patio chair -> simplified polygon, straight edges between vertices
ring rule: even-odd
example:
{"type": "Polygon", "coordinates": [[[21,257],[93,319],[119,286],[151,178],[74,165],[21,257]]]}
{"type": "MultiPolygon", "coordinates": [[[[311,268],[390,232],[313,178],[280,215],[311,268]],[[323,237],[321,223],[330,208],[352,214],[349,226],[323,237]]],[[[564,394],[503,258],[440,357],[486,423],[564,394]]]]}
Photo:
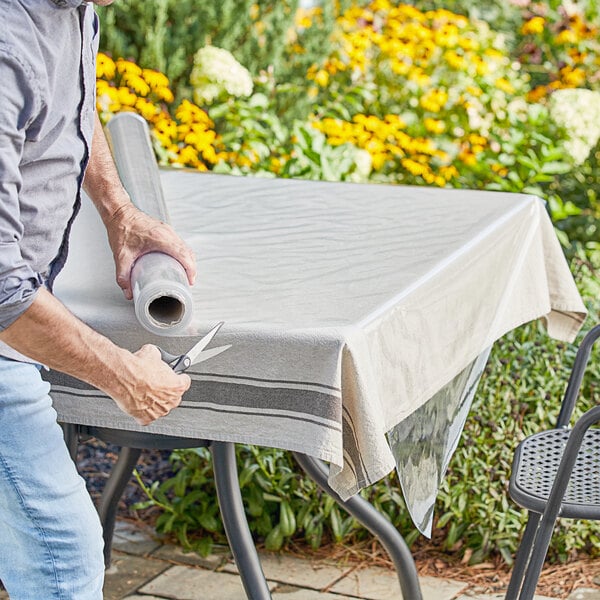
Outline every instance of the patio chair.
{"type": "Polygon", "coordinates": [[[590,427],[600,421],[600,406],[592,407],[569,428],[569,423],[593,345],[600,335],[600,324],[585,336],[578,350],[555,428],[532,435],[520,443],[515,453],[509,487],[509,494],[516,503],[529,511],[528,520],[516,558],[505,600],[532,600],[550,542],[555,523],[558,517],[565,518],[600,520],[600,429],[590,427]]]}

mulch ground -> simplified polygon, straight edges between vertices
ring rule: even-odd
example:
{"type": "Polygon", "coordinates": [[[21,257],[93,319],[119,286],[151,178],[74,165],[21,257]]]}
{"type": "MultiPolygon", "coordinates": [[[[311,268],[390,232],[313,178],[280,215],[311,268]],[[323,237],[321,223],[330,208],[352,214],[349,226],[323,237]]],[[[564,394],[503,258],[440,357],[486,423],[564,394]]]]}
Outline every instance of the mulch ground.
{"type": "MultiPolygon", "coordinates": [[[[492,561],[471,566],[452,556],[442,552],[424,539],[412,549],[420,576],[438,577],[467,582],[482,593],[504,592],[510,576],[510,570],[500,557],[492,561]]],[[[600,588],[600,561],[583,558],[565,564],[545,565],[537,590],[537,594],[565,599],[575,588],[600,588]],[[594,584],[595,578],[599,585],[594,584]]],[[[361,565],[378,566],[393,569],[393,565],[385,552],[376,540],[369,540],[352,546],[327,544],[315,551],[301,544],[290,544],[286,550],[294,555],[346,563],[353,562],[359,569],[361,565]]],[[[78,469],[85,479],[91,495],[96,502],[118,454],[118,448],[95,440],[90,440],[80,446],[78,457],[78,469]]],[[[143,481],[149,485],[155,481],[162,481],[173,475],[169,461],[170,451],[144,450],[137,468],[143,481]]],[[[119,505],[119,518],[139,521],[146,525],[152,525],[156,516],[156,510],[136,511],[132,509],[133,504],[148,499],[133,477],[126,488],[119,505]]]]}

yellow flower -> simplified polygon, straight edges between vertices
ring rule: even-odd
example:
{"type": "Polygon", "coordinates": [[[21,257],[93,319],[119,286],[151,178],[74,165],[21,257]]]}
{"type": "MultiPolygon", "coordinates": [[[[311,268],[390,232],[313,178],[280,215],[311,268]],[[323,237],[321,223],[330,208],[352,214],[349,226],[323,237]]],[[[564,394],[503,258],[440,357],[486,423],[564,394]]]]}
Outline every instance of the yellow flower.
{"type": "Polygon", "coordinates": [[[314,79],[319,86],[323,87],[327,86],[327,85],[329,81],[329,74],[326,70],[322,69],[316,73],[314,79]]]}
{"type": "Polygon", "coordinates": [[[466,63],[464,57],[451,50],[449,50],[444,53],[444,57],[446,61],[453,69],[458,70],[464,70],[466,63]]]}
{"type": "Polygon", "coordinates": [[[541,85],[535,88],[527,93],[527,101],[533,103],[537,102],[546,96],[548,92],[545,86],[541,85]]]}
{"type": "Polygon", "coordinates": [[[153,90],[158,88],[165,87],[169,87],[169,80],[167,76],[160,72],[152,69],[142,69],[142,77],[146,82],[153,90]]]}
{"type": "Polygon", "coordinates": [[[442,166],[439,170],[441,175],[445,181],[450,181],[450,180],[459,176],[459,172],[454,165],[450,165],[446,166],[442,166]]]}
{"type": "Polygon", "coordinates": [[[143,98],[138,98],[135,104],[135,107],[137,111],[142,117],[148,121],[152,121],[159,111],[158,107],[152,103],[143,98]]]}
{"type": "Polygon", "coordinates": [[[377,171],[381,169],[385,165],[386,159],[386,154],[384,153],[376,152],[371,154],[371,161],[373,170],[377,171]]]}
{"type": "Polygon", "coordinates": [[[175,139],[177,135],[177,125],[168,115],[164,114],[161,118],[156,121],[154,128],[155,133],[167,139],[175,139]]]}
{"type": "Polygon", "coordinates": [[[564,29],[554,38],[557,44],[572,44],[577,43],[578,39],[574,31],[570,29],[564,29]]]}
{"type": "Polygon", "coordinates": [[[154,90],[154,93],[161,99],[168,103],[174,102],[174,96],[172,91],[167,87],[159,87],[154,90]]]}
{"type": "Polygon", "coordinates": [[[445,105],[448,99],[448,94],[445,90],[437,89],[430,89],[420,99],[420,104],[424,109],[435,113],[439,112],[445,105]]]}
{"type": "Polygon", "coordinates": [[[521,28],[521,32],[523,35],[534,34],[538,34],[544,31],[545,22],[544,18],[539,16],[535,16],[523,24],[521,28]]]}
{"type": "Polygon", "coordinates": [[[414,160],[406,158],[401,161],[402,166],[413,175],[417,176],[422,175],[429,172],[429,168],[425,165],[418,162],[414,160]]]}
{"type": "Polygon", "coordinates": [[[131,61],[122,58],[118,58],[116,62],[116,67],[117,71],[121,74],[127,73],[128,74],[142,76],[142,69],[138,65],[131,61]]]}
{"type": "Polygon", "coordinates": [[[499,89],[507,93],[508,94],[513,94],[515,91],[515,89],[511,83],[505,78],[498,78],[495,82],[495,86],[499,89]]]}
{"type": "Polygon", "coordinates": [[[218,160],[217,154],[213,146],[209,145],[202,149],[202,156],[204,160],[212,164],[217,164],[218,160]]]}
{"type": "Polygon", "coordinates": [[[137,100],[137,96],[126,87],[119,87],[117,90],[117,99],[122,105],[127,106],[133,107],[137,100]]]}
{"type": "Polygon", "coordinates": [[[176,118],[182,123],[191,123],[202,120],[204,114],[206,114],[200,107],[186,99],[184,99],[179,105],[176,110],[175,113],[176,118]]]}
{"type": "Polygon", "coordinates": [[[143,97],[147,96],[150,91],[150,87],[142,77],[134,74],[124,73],[123,75],[122,82],[129,86],[132,90],[138,94],[143,97]]]}
{"type": "Polygon", "coordinates": [[[424,124],[425,128],[430,132],[436,134],[440,134],[444,132],[446,128],[444,121],[434,119],[430,118],[424,118],[424,124]]]}
{"type": "Polygon", "coordinates": [[[582,86],[586,80],[586,75],[584,70],[578,67],[574,69],[568,66],[566,66],[560,70],[560,76],[562,81],[566,86],[574,88],[582,86]]]}
{"type": "Polygon", "coordinates": [[[178,156],[178,162],[185,164],[189,164],[196,167],[199,162],[199,159],[197,150],[191,146],[188,145],[181,149],[178,156]]]}
{"type": "Polygon", "coordinates": [[[472,152],[470,148],[465,147],[461,151],[457,157],[468,166],[472,166],[476,164],[477,160],[476,155],[472,152]]]}
{"type": "Polygon", "coordinates": [[[108,80],[114,79],[116,71],[116,66],[114,61],[107,55],[101,52],[97,54],[96,67],[96,78],[105,78],[108,80]]]}

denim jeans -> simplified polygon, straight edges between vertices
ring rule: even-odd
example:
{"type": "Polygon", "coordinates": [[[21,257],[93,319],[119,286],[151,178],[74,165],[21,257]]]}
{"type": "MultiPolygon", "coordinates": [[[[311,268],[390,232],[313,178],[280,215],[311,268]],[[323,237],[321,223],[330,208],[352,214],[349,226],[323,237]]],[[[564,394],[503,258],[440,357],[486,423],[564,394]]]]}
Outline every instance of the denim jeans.
{"type": "Polygon", "coordinates": [[[0,577],[12,600],[101,600],[104,571],[102,534],[99,519],[88,492],[69,455],[48,394],[50,385],[43,381],[36,365],[21,363],[0,357],[0,577]]]}

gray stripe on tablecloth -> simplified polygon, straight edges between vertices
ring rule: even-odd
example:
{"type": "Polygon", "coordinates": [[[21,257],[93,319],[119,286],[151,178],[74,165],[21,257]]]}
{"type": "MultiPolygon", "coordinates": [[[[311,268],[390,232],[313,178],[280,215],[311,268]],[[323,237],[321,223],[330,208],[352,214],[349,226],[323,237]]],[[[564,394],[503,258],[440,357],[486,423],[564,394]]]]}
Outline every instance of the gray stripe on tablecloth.
{"type": "Polygon", "coordinates": [[[341,393],[341,389],[338,387],[315,382],[306,381],[270,379],[246,376],[193,371],[189,369],[185,372],[199,380],[209,379],[218,380],[239,380],[247,383],[256,382],[257,386],[263,383],[271,385],[281,384],[285,387],[289,385],[294,386],[304,386],[313,388],[322,388],[326,390],[332,390],[341,393]]]}
{"type": "Polygon", "coordinates": [[[344,452],[348,457],[348,464],[353,465],[352,469],[356,477],[357,481],[367,481],[366,469],[359,451],[352,418],[350,414],[345,407],[342,407],[343,413],[342,423],[344,446],[344,452]]]}
{"type": "Polygon", "coordinates": [[[257,410],[282,410],[318,417],[337,423],[341,422],[341,399],[333,395],[314,390],[297,388],[293,389],[283,388],[258,387],[253,385],[239,384],[233,385],[228,383],[209,381],[203,381],[201,386],[195,386],[193,397],[189,394],[185,401],[189,404],[195,402],[208,402],[231,407],[245,407],[257,410]]]}
{"type": "Polygon", "coordinates": [[[301,421],[317,425],[326,427],[335,431],[341,431],[340,424],[331,421],[315,418],[311,418],[311,415],[304,413],[281,411],[258,411],[250,408],[240,407],[235,409],[229,406],[218,405],[201,402],[182,402],[180,407],[186,409],[199,410],[227,414],[245,414],[262,417],[282,419],[290,419],[294,421],[301,421]]]}
{"type": "MultiPolygon", "coordinates": [[[[258,415],[270,415],[301,419],[325,426],[340,431],[341,400],[335,396],[312,390],[296,388],[267,388],[238,384],[234,385],[221,382],[204,381],[201,387],[194,387],[194,398],[184,398],[182,405],[187,408],[198,409],[202,408],[225,411],[246,412],[258,415]]],[[[62,376],[53,378],[52,388],[54,392],[89,397],[105,397],[107,396],[76,379],[62,376]]]]}

